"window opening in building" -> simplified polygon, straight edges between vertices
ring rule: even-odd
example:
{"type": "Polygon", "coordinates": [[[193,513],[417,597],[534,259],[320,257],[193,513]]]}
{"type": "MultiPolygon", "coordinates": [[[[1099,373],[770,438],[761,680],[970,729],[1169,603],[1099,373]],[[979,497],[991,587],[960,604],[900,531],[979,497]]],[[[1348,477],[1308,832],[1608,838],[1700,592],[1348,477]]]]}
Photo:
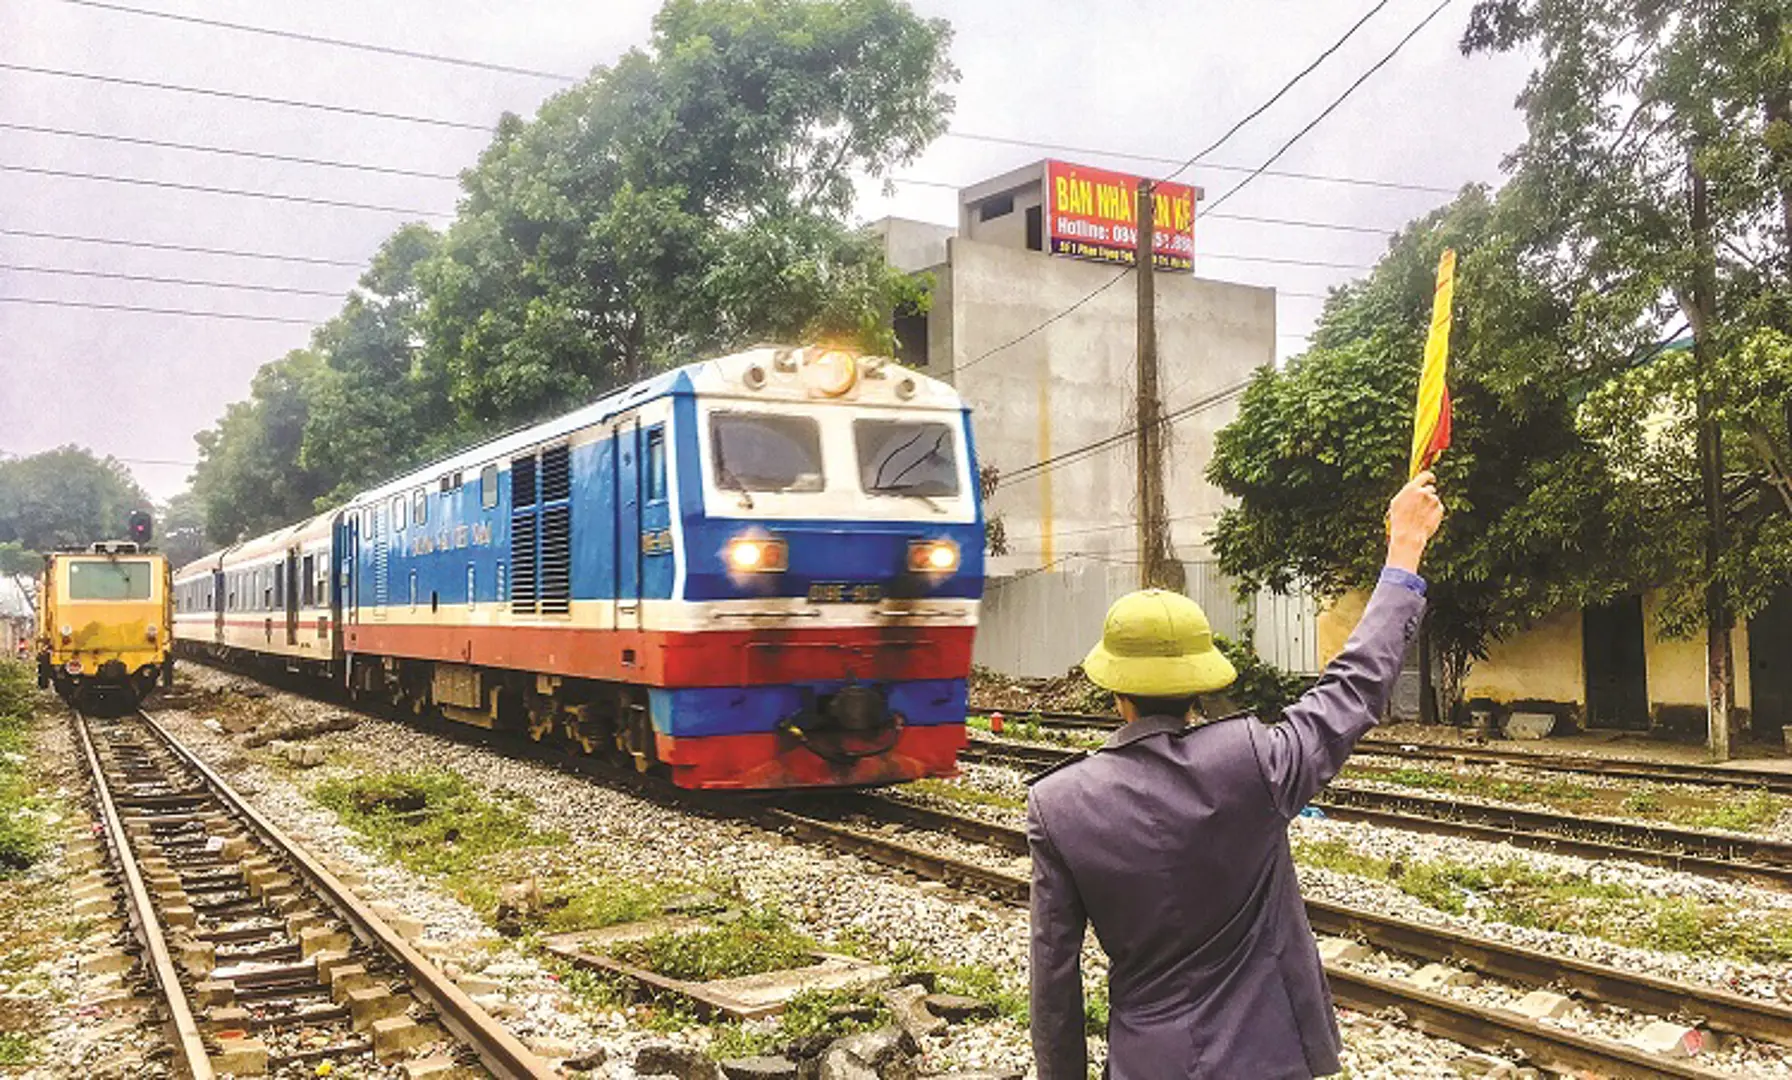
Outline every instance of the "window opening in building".
{"type": "Polygon", "coordinates": [[[978,210],[980,221],[987,221],[1004,216],[1013,212],[1014,208],[1014,199],[1012,194],[1007,194],[988,199],[981,203],[978,210]]]}

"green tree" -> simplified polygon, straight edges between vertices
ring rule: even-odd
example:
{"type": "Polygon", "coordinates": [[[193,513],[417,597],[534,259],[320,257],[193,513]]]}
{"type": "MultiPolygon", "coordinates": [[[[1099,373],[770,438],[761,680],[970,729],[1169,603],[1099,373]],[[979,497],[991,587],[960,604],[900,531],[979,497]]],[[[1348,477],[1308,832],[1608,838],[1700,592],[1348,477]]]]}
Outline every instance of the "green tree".
{"type": "Polygon", "coordinates": [[[26,549],[47,551],[125,537],[130,511],[147,507],[150,501],[124,465],[112,457],[101,458],[84,448],[69,445],[23,458],[0,461],[0,542],[17,541],[26,549]]]}
{"type": "Polygon", "coordinates": [[[213,547],[207,537],[204,507],[190,490],[179,493],[157,510],[157,545],[168,558],[172,566],[179,568],[199,558],[213,547]]]}
{"type": "Polygon", "coordinates": [[[297,521],[312,514],[314,502],[330,488],[329,480],[303,465],[301,452],[313,398],[325,366],[315,351],[295,350],[279,360],[262,366],[252,381],[250,400],[230,404],[217,426],[196,435],[201,457],[192,479],[192,493],[202,506],[209,538],[216,543],[228,543],[297,521]]]}
{"type": "Polygon", "coordinates": [[[329,490],[322,501],[337,503],[356,490],[376,483],[453,445],[457,431],[444,373],[421,363],[421,310],[425,300],[415,271],[440,248],[440,236],[425,225],[409,224],[396,231],[381,247],[341,311],[313,334],[312,349],[325,363],[312,385],[299,462],[329,490]]]}
{"type": "Polygon", "coordinates": [[[463,423],[480,431],[540,416],[674,362],[757,340],[836,336],[887,350],[893,309],[917,301],[915,281],[886,267],[875,242],[847,225],[856,173],[880,177],[917,156],[943,130],[952,101],[942,88],[957,76],[945,54],[951,31],[942,20],[921,20],[900,0],[669,0],[655,19],[652,42],[547,102],[532,122],[507,115],[477,166],[462,177],[466,196],[439,256],[424,267],[430,362],[444,370],[463,423]]]}
{"type": "Polygon", "coordinates": [[[1651,351],[1648,341],[1678,321],[1691,329],[1692,352],[1665,356],[1590,403],[1590,424],[1614,447],[1635,441],[1622,430],[1649,422],[1657,407],[1692,409],[1670,433],[1682,443],[1678,467],[1630,482],[1625,498],[1665,515],[1647,535],[1677,588],[1669,595],[1681,626],[1706,626],[1715,754],[1727,754],[1733,681],[1729,629],[1764,600],[1763,580],[1783,586],[1792,576],[1781,547],[1792,506],[1792,441],[1782,381],[1753,376],[1746,361],[1774,354],[1783,343],[1769,336],[1792,318],[1792,245],[1792,8],[1782,0],[1673,4],[1656,0],[1479,0],[1463,43],[1464,51],[1529,49],[1541,59],[1521,99],[1530,135],[1516,155],[1513,188],[1527,259],[1559,295],[1581,297],[1569,329],[1579,364],[1610,367],[1651,351]]]}
{"type": "Polygon", "coordinates": [[[1239,502],[1223,514],[1211,539],[1222,568],[1249,589],[1305,586],[1326,597],[1372,585],[1383,563],[1385,504],[1404,477],[1411,435],[1411,413],[1430,315],[1436,263],[1445,246],[1459,251],[1456,320],[1450,383],[1456,411],[1452,445],[1437,467],[1449,516],[1425,556],[1430,602],[1423,634],[1442,676],[1430,708],[1446,713],[1455,706],[1470,664],[1492,643],[1561,608],[1607,599],[1643,572],[1626,557],[1625,522],[1607,513],[1605,462],[1575,428],[1576,383],[1529,378],[1540,357],[1560,357],[1562,329],[1573,313],[1528,273],[1505,234],[1504,214],[1482,189],[1470,188],[1453,203],[1406,228],[1368,278],[1333,291],[1308,350],[1280,371],[1263,368],[1245,393],[1238,418],[1217,435],[1208,477],[1239,502]]]}

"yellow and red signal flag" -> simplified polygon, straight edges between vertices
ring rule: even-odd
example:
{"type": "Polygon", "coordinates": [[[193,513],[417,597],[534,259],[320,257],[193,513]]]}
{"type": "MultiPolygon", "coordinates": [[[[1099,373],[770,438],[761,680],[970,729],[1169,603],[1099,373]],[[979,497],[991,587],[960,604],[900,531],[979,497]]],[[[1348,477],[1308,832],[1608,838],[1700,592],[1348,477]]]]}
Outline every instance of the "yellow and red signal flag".
{"type": "Polygon", "coordinates": [[[1442,254],[1437,273],[1432,316],[1418,391],[1409,472],[1409,479],[1429,467],[1450,444],[1452,409],[1446,375],[1449,342],[1453,321],[1453,296],[1456,253],[1447,248],[1442,254]]]}

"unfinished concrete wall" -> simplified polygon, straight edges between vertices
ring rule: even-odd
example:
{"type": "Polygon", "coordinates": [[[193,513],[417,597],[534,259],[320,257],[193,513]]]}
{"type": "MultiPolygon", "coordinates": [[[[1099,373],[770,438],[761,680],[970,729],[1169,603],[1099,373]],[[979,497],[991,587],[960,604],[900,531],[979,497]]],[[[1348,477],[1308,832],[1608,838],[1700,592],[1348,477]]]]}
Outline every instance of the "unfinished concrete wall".
{"type": "MultiPolygon", "coordinates": [[[[939,279],[929,337],[933,372],[952,381],[972,407],[980,460],[1007,475],[1120,434],[1133,425],[1136,293],[1130,276],[1018,343],[993,355],[988,353],[1043,325],[1114,278],[1117,268],[953,238],[949,243],[949,269],[939,279]]],[[[1161,397],[1168,412],[1226,391],[1218,401],[1172,425],[1168,459],[1167,498],[1176,557],[1202,561],[1207,554],[1206,537],[1223,505],[1223,496],[1203,478],[1215,432],[1236,416],[1238,390],[1254,369],[1274,361],[1274,291],[1169,273],[1157,274],[1161,397]]],[[[1133,440],[1123,437],[1111,445],[1003,484],[987,509],[1002,518],[1012,554],[990,560],[992,578],[1052,566],[1077,554],[1136,560],[1133,440]]]]}

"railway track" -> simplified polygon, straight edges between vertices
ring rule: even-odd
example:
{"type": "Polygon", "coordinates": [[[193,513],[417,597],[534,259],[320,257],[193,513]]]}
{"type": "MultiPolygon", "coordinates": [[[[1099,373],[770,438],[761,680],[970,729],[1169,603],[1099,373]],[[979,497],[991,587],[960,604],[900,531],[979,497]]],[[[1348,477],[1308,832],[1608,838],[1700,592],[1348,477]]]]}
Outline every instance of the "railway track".
{"type": "Polygon", "coordinates": [[[133,930],[142,946],[142,963],[158,989],[181,1072],[198,1080],[222,1074],[322,1075],[337,1067],[413,1061],[423,1053],[505,1078],[546,1078],[555,1075],[313,856],[292,842],[146,713],[111,720],[76,715],[71,717],[133,930]]]}
{"type": "MultiPolygon", "coordinates": [[[[1457,836],[1592,859],[1616,859],[1776,888],[1792,888],[1792,844],[1768,839],[1533,810],[1426,795],[1390,792],[1335,781],[1313,804],[1331,817],[1414,831],[1457,836]]],[[[961,758],[1040,769],[1060,762],[1068,752],[1059,748],[973,739],[961,758]]]]}
{"type": "MultiPolygon", "coordinates": [[[[1630,758],[1602,758],[1538,751],[1501,750],[1493,747],[1410,743],[1367,737],[1358,742],[1358,752],[1410,759],[1509,765],[1547,771],[1598,775],[1621,779],[1764,790],[1780,794],[1792,794],[1792,772],[1743,766],[1653,761],[1630,758]]],[[[1000,711],[1010,723],[1036,720],[1046,728],[1098,731],[1118,729],[1120,718],[1108,715],[1034,710],[1004,710],[972,709],[970,715],[986,718],[1000,711]]]]}
{"type": "MultiPolygon", "coordinates": [[[[1560,987],[1587,1000],[1658,1016],[1690,1016],[1708,1028],[1747,1038],[1792,1046],[1792,1007],[1518,947],[1499,940],[1445,928],[1408,923],[1375,912],[1318,900],[1307,900],[1308,919],[1318,934],[1356,938],[1385,951],[1429,962],[1447,963],[1523,987],[1560,987]]],[[[1476,1048],[1506,1052],[1517,1048],[1532,1062],[1561,1070],[1584,1069],[1610,1077],[1672,1077],[1699,1080],[1720,1075],[1689,1061],[1666,1059],[1633,1047],[1530,1020],[1506,1009],[1490,1008],[1328,962],[1326,971],[1338,1003],[1364,1012],[1398,1009],[1414,1027],[1476,1048]]],[[[851,796],[825,799],[819,812],[793,803],[775,810],[776,818],[797,835],[906,871],[1024,904],[1030,892],[1028,879],[942,854],[930,848],[829,820],[841,811],[904,826],[947,833],[1013,855],[1027,852],[1024,831],[882,796],[851,796]]]]}

